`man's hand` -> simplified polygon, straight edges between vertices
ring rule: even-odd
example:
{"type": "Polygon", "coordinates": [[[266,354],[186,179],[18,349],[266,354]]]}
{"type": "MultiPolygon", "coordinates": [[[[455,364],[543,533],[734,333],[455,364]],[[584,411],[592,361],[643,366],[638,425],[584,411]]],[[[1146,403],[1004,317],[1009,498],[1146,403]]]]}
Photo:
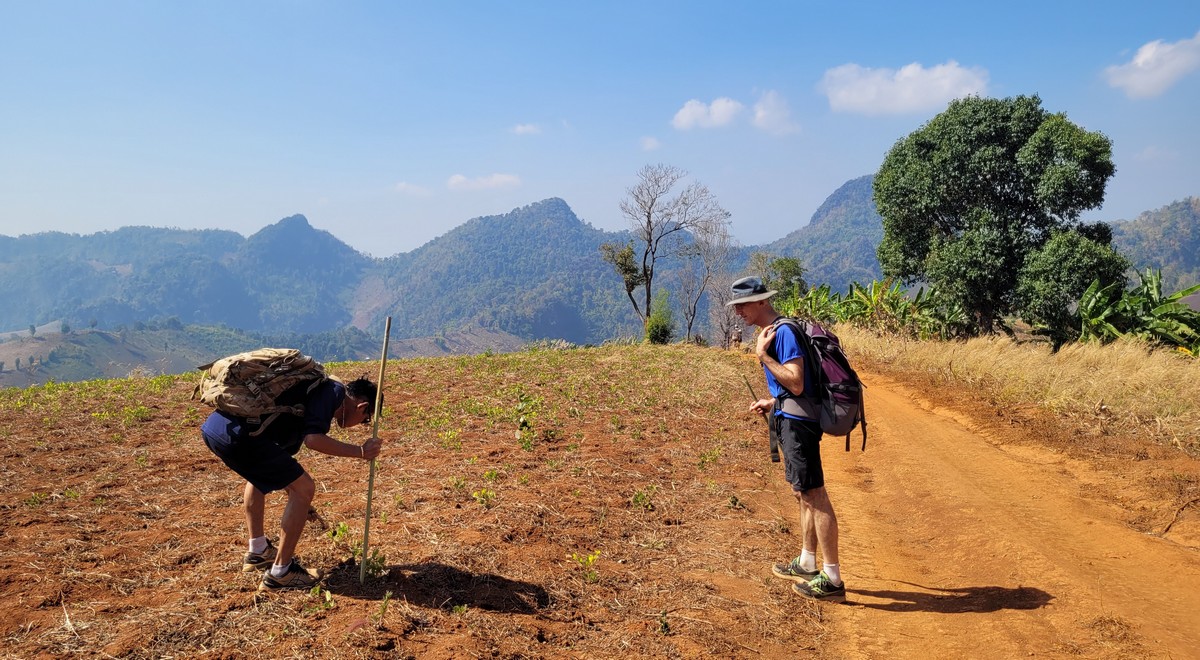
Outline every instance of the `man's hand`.
{"type": "Polygon", "coordinates": [[[757,400],[750,405],[750,412],[765,415],[772,411],[774,407],[774,399],[760,399],[762,400],[757,400]]]}
{"type": "Polygon", "coordinates": [[[767,357],[767,350],[773,343],[776,333],[776,327],[772,325],[762,329],[758,336],[756,346],[756,353],[760,361],[767,357]]]}
{"type": "Polygon", "coordinates": [[[361,455],[364,460],[373,460],[380,454],[382,446],[382,440],[378,438],[371,438],[362,445],[362,451],[361,455]]]}

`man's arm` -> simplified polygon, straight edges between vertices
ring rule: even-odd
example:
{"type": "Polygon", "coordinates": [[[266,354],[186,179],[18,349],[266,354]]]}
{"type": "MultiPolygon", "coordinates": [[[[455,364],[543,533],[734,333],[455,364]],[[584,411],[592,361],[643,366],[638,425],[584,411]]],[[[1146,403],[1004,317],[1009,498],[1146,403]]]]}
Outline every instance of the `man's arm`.
{"type": "Polygon", "coordinates": [[[381,440],[377,438],[372,438],[362,445],[342,442],[335,439],[326,434],[309,434],[304,437],[304,443],[308,448],[321,453],[334,456],[368,459],[375,459],[381,451],[381,440]]]}
{"type": "Polygon", "coordinates": [[[803,357],[797,357],[784,363],[779,362],[769,355],[767,348],[773,343],[776,333],[776,326],[767,326],[759,335],[756,347],[756,353],[760,361],[779,383],[795,396],[803,395],[804,388],[804,381],[803,374],[804,364],[803,357]]]}

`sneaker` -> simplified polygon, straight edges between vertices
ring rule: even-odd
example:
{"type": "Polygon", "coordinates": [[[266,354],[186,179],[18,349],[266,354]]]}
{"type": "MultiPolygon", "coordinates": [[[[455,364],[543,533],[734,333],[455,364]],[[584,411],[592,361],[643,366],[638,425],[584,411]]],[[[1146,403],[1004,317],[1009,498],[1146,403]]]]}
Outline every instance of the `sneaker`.
{"type": "Polygon", "coordinates": [[[786,564],[774,564],[772,568],[772,574],[777,577],[798,582],[802,582],[806,583],[814,578],[820,573],[820,569],[806,570],[801,568],[798,557],[786,564]]]}
{"type": "Polygon", "coordinates": [[[264,572],[259,590],[310,589],[318,583],[321,577],[320,572],[302,567],[297,560],[293,558],[286,574],[282,577],[274,577],[269,570],[264,572]]]}
{"type": "Polygon", "coordinates": [[[269,539],[266,547],[262,553],[253,553],[249,552],[245,555],[242,568],[242,572],[246,573],[265,570],[270,568],[278,552],[269,539]]]}
{"type": "Polygon", "coordinates": [[[824,572],[820,572],[817,576],[807,583],[797,583],[793,585],[793,590],[803,596],[814,599],[840,603],[845,602],[846,596],[845,585],[834,585],[830,579],[824,572]]]}

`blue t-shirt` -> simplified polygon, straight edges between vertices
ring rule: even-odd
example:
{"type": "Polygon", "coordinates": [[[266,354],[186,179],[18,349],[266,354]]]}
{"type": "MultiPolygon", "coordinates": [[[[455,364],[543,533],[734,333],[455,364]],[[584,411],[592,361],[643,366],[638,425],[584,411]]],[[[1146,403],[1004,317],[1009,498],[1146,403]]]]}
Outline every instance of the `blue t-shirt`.
{"type": "Polygon", "coordinates": [[[202,433],[225,445],[247,440],[258,441],[269,439],[293,455],[298,452],[307,434],[327,434],[331,427],[335,411],[341,404],[345,396],[345,386],[331,378],[320,384],[304,397],[304,417],[281,413],[260,436],[249,436],[259,428],[257,424],[248,424],[245,419],[219,411],[212,412],[201,427],[202,433]]]}
{"type": "MultiPolygon", "coordinates": [[[[805,352],[799,343],[794,329],[786,324],[778,324],[776,328],[776,333],[773,344],[774,354],[779,363],[784,364],[798,358],[805,358],[805,352]]],[[[778,398],[780,394],[784,393],[785,389],[765,365],[763,366],[769,390],[772,396],[778,398]]],[[[805,391],[810,393],[812,385],[809,371],[806,367],[803,371],[803,379],[805,391]]],[[[775,415],[796,419],[808,419],[785,413],[777,409],[775,415]]]]}

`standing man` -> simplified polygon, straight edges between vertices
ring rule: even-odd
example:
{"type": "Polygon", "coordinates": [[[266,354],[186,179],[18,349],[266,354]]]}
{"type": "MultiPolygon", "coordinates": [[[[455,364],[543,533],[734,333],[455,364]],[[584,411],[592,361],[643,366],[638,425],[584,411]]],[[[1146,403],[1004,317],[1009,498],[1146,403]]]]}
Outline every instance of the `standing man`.
{"type": "Polygon", "coordinates": [[[315,491],[315,482],[294,457],[302,445],[326,455],[372,460],[380,453],[381,441],[374,437],[361,446],[336,440],[327,435],[334,421],[343,429],[370,422],[377,393],[376,385],[364,377],[344,385],[333,379],[326,379],[304,395],[304,416],[281,414],[256,436],[259,426],[218,410],[213,412],[202,425],[201,433],[207,447],[231,469],[247,481],[242,492],[250,546],[243,562],[243,572],[264,571],[259,590],[309,589],[319,581],[321,573],[303,567],[294,557],[295,548],[308,518],[315,491]],[[277,550],[264,533],[265,494],[278,490],[285,490],[287,499],[281,523],[280,545],[277,550]]]}
{"type": "Polygon", "coordinates": [[[803,542],[801,554],[788,563],[774,565],[772,572],[775,576],[793,581],[793,590],[806,597],[844,603],[845,591],[838,562],[838,530],[836,517],[825,487],[820,454],[821,427],[805,393],[811,391],[811,378],[805,366],[805,353],[793,327],[776,323],[781,317],[769,300],[777,291],[767,289],[759,278],[747,277],[733,282],[731,306],[744,322],[761,328],[755,350],[764,370],[771,398],[755,401],[749,408],[755,414],[771,413],[772,431],[777,435],[785,466],[785,475],[799,504],[803,542]],[[822,554],[823,566],[817,569],[816,550],[822,554]]]}

